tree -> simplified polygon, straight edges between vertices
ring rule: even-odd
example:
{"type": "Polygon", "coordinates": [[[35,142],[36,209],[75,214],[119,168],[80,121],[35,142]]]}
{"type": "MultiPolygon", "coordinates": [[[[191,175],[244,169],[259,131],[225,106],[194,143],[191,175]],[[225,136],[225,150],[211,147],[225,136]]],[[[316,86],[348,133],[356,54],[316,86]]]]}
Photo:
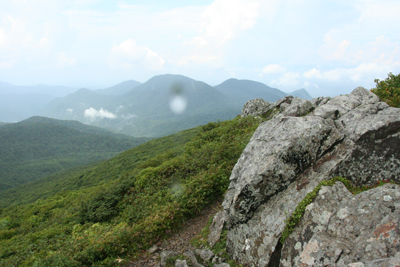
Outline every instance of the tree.
{"type": "Polygon", "coordinates": [[[393,107],[400,107],[400,74],[396,75],[389,73],[387,78],[384,80],[375,79],[374,81],[376,84],[376,88],[371,88],[371,92],[375,93],[377,96],[388,104],[393,107]]]}

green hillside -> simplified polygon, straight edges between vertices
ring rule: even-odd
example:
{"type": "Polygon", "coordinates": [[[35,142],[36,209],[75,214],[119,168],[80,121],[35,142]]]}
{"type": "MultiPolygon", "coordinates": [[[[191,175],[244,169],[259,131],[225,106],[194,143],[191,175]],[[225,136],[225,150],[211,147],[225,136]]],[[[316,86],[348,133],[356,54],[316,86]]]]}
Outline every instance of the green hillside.
{"type": "MultiPolygon", "coordinates": [[[[116,258],[130,259],[138,252],[147,248],[179,227],[184,221],[193,216],[217,198],[221,198],[227,189],[231,170],[260,122],[257,118],[237,118],[230,121],[212,123],[165,138],[157,139],[127,151],[98,165],[66,172],[58,178],[54,176],[38,187],[48,188],[44,191],[49,197],[27,204],[8,207],[0,210],[0,266],[117,266],[116,258]],[[50,188],[55,189],[57,183],[66,189],[53,195],[50,188]]],[[[21,188],[17,193],[23,195],[25,191],[21,188]]],[[[27,203],[33,199],[23,201],[27,203]]]]}
{"type": "Polygon", "coordinates": [[[164,137],[152,140],[142,144],[127,151],[123,152],[111,159],[105,161],[101,161],[86,165],[74,167],[51,175],[36,181],[30,182],[1,192],[0,197],[0,208],[3,208],[15,205],[32,203],[38,199],[43,199],[61,192],[86,188],[99,185],[116,179],[157,155],[173,149],[177,150],[182,149],[183,145],[192,139],[201,128],[197,127],[164,137]]]}
{"type": "Polygon", "coordinates": [[[115,134],[96,127],[88,126],[78,122],[70,121],[63,121],[39,117],[34,117],[21,122],[5,125],[0,128],[0,191],[31,181],[37,180],[54,173],[63,170],[76,166],[110,158],[125,150],[129,149],[142,143],[149,139],[143,138],[133,138],[119,134],[115,134]]]}

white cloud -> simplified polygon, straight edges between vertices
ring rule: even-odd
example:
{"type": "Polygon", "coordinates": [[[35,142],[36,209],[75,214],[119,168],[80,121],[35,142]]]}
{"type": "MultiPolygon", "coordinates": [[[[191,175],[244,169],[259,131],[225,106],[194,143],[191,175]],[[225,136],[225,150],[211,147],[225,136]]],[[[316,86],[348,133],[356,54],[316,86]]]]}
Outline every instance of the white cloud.
{"type": "Polygon", "coordinates": [[[179,65],[191,63],[198,64],[202,64],[206,63],[217,68],[221,66],[224,54],[226,53],[226,46],[238,36],[240,32],[253,28],[259,15],[259,5],[258,1],[252,0],[216,0],[204,9],[199,18],[201,22],[197,30],[197,35],[183,42],[183,46],[186,50],[179,60],[174,61],[179,65]]]}
{"type": "Polygon", "coordinates": [[[111,55],[109,61],[110,66],[113,68],[131,69],[136,67],[137,68],[142,68],[144,67],[153,70],[157,70],[162,69],[163,65],[165,64],[165,60],[158,55],[158,54],[147,47],[143,46],[139,46],[133,39],[129,39],[118,45],[114,45],[111,50],[111,55]]]}
{"type": "Polygon", "coordinates": [[[299,86],[299,84],[300,84],[298,80],[300,77],[301,76],[297,73],[293,72],[287,72],[280,76],[278,80],[273,80],[271,83],[271,85],[284,87],[287,88],[291,88],[299,86]]]}
{"type": "Polygon", "coordinates": [[[42,47],[47,47],[49,44],[49,39],[45,37],[43,38],[41,38],[39,42],[39,46],[42,47]]]}
{"type": "Polygon", "coordinates": [[[13,61],[9,60],[10,61],[6,61],[0,62],[0,69],[11,69],[14,65],[13,61]]]}
{"type": "Polygon", "coordinates": [[[359,82],[363,82],[368,79],[368,84],[375,79],[372,77],[379,77],[384,76],[391,71],[390,67],[386,65],[381,65],[374,63],[363,63],[353,68],[337,68],[325,71],[321,71],[318,69],[314,68],[308,71],[304,72],[303,76],[308,79],[316,79],[325,80],[333,82],[346,81],[351,81],[355,83],[359,82]]]}
{"type": "Polygon", "coordinates": [[[394,0],[372,0],[366,1],[358,0],[356,2],[359,9],[361,13],[359,19],[360,22],[375,20],[379,20],[379,21],[391,19],[399,20],[400,1],[394,0]]]}
{"type": "Polygon", "coordinates": [[[72,114],[73,110],[72,108],[69,108],[65,110],[67,111],[67,112],[71,114],[72,114]]]}
{"type": "Polygon", "coordinates": [[[205,39],[210,39],[213,41],[213,45],[223,45],[229,40],[235,37],[238,31],[253,28],[258,15],[259,4],[255,1],[243,0],[215,0],[212,4],[208,6],[202,14],[203,22],[200,32],[205,36],[205,39]]]}
{"type": "Polygon", "coordinates": [[[342,30],[335,29],[331,29],[328,33],[325,34],[324,40],[323,38],[324,44],[320,49],[319,53],[321,57],[325,60],[342,60],[344,57],[348,49],[347,50],[348,47],[351,43],[352,42],[346,39],[339,39],[341,38],[345,38],[346,35],[343,35],[342,30]]]}
{"type": "Polygon", "coordinates": [[[99,110],[97,110],[92,107],[89,107],[91,108],[85,110],[84,113],[84,115],[85,117],[91,119],[89,120],[94,120],[98,118],[101,119],[106,118],[111,119],[115,119],[117,116],[114,114],[102,108],[99,110]]]}
{"type": "Polygon", "coordinates": [[[4,29],[0,28],[0,49],[6,45],[8,40],[7,39],[6,33],[4,29]]]}
{"type": "Polygon", "coordinates": [[[56,67],[60,68],[64,67],[68,67],[76,65],[76,59],[73,57],[69,57],[63,52],[59,52],[57,56],[56,67]]]}
{"type": "Polygon", "coordinates": [[[139,117],[135,114],[130,114],[126,115],[123,115],[121,116],[125,119],[130,119],[139,117]]]}
{"type": "Polygon", "coordinates": [[[118,106],[116,109],[116,113],[117,113],[125,107],[122,105],[118,106]]]}
{"type": "Polygon", "coordinates": [[[203,54],[204,55],[199,54],[195,54],[193,55],[185,56],[175,63],[178,65],[185,65],[189,63],[198,63],[202,64],[207,63],[212,63],[216,62],[219,57],[215,55],[211,55],[203,54]]]}
{"type": "Polygon", "coordinates": [[[305,72],[303,75],[304,77],[309,79],[314,78],[322,78],[322,74],[321,74],[320,70],[318,70],[315,68],[314,68],[310,70],[305,72]]]}
{"type": "Polygon", "coordinates": [[[271,64],[266,66],[262,69],[262,73],[266,74],[275,73],[281,73],[285,71],[285,68],[277,64],[271,64]]]}

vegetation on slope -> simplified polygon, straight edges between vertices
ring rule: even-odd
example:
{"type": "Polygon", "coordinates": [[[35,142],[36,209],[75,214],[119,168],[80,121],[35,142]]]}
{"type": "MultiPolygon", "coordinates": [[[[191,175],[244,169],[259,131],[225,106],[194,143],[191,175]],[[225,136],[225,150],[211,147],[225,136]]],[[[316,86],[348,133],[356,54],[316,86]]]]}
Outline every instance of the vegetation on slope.
{"type": "Polygon", "coordinates": [[[14,187],[21,184],[39,179],[59,171],[67,169],[76,166],[110,158],[125,150],[129,149],[142,143],[148,140],[147,138],[134,138],[119,134],[114,134],[92,126],[86,126],[82,123],[71,121],[62,121],[45,118],[35,117],[19,123],[8,124],[0,128],[0,191],[14,187]]]}
{"type": "Polygon", "coordinates": [[[374,93],[381,99],[393,107],[400,107],[400,74],[396,75],[389,73],[387,78],[384,80],[380,81],[379,79],[375,79],[376,87],[370,90],[374,93]]]}
{"type": "Polygon", "coordinates": [[[217,198],[222,197],[228,186],[230,172],[261,120],[249,117],[244,118],[237,117],[233,120],[224,122],[210,123],[202,127],[192,140],[185,145],[161,153],[133,167],[129,164],[130,150],[115,158],[109,160],[109,168],[102,164],[85,172],[93,172],[85,180],[96,179],[95,173],[100,173],[113,178],[105,179],[103,184],[76,190],[60,192],[44,200],[39,199],[34,203],[9,207],[0,211],[0,265],[5,266],[114,266],[119,264],[114,260],[118,257],[128,258],[166,236],[183,222],[217,198]]]}
{"type": "Polygon", "coordinates": [[[156,155],[161,154],[174,148],[178,150],[195,136],[201,128],[197,127],[164,137],[152,140],[122,153],[111,159],[86,165],[76,167],[62,171],[36,181],[35,181],[3,191],[0,195],[0,208],[4,208],[12,205],[27,204],[35,201],[40,198],[43,199],[54,195],[59,192],[82,189],[100,185],[118,178],[145,162],[156,155]]]}

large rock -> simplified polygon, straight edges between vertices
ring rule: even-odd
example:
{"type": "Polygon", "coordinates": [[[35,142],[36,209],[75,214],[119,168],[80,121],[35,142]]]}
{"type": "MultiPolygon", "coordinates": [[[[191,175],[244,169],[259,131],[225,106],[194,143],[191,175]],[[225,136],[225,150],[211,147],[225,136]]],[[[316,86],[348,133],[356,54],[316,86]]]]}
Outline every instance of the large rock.
{"type": "Polygon", "coordinates": [[[341,182],[337,182],[333,187],[322,187],[313,203],[308,206],[299,224],[287,239],[282,249],[281,266],[287,267],[292,266],[336,266],[344,266],[348,264],[357,262],[366,263],[379,259],[394,258],[400,249],[400,231],[399,227],[400,217],[400,185],[388,184],[353,196],[341,182]]]}
{"type": "MultiPolygon", "coordinates": [[[[251,266],[267,266],[271,260],[279,264],[281,248],[278,242],[285,225],[285,221],[292,213],[300,201],[322,181],[340,175],[347,178],[357,185],[373,184],[378,180],[388,179],[399,182],[400,178],[400,109],[392,108],[380,101],[378,97],[364,88],[356,88],[351,94],[330,99],[324,98],[307,102],[290,99],[284,99],[274,104],[275,109],[286,102],[282,112],[259,126],[234,168],[230,178],[231,182],[223,204],[227,217],[226,225],[229,231],[227,238],[227,250],[239,263],[251,266]],[[307,107],[301,112],[286,112],[289,108],[293,110],[300,110],[300,106],[307,107]]],[[[339,246],[343,243],[332,241],[331,246],[339,246]]],[[[329,238],[322,233],[317,238],[329,238]]]]}
{"type": "Polygon", "coordinates": [[[260,116],[267,113],[271,108],[274,105],[262,99],[258,98],[256,98],[256,99],[248,101],[244,106],[242,110],[241,116],[243,117],[250,116],[260,116]]]}
{"type": "Polygon", "coordinates": [[[210,232],[209,236],[208,237],[208,243],[211,249],[212,248],[213,248],[215,244],[219,241],[224,225],[224,224],[226,221],[226,212],[224,211],[220,211],[215,215],[211,224],[209,228],[210,232]]]}

